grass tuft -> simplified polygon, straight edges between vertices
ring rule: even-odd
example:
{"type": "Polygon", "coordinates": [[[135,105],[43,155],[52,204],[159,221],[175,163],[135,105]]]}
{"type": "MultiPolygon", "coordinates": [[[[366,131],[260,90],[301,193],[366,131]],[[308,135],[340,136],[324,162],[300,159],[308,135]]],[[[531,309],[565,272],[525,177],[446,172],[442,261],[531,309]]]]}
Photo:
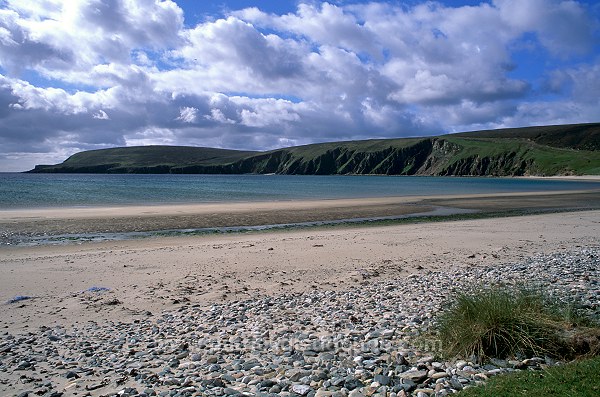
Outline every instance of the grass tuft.
{"type": "Polygon", "coordinates": [[[551,298],[540,290],[521,287],[496,287],[479,289],[475,292],[460,294],[452,306],[439,317],[438,328],[443,352],[449,356],[475,357],[479,362],[489,357],[502,358],[512,357],[521,358],[535,356],[545,356],[559,358],[572,358],[580,355],[591,354],[598,350],[597,339],[594,329],[588,327],[585,319],[573,304],[567,304],[551,298]]]}

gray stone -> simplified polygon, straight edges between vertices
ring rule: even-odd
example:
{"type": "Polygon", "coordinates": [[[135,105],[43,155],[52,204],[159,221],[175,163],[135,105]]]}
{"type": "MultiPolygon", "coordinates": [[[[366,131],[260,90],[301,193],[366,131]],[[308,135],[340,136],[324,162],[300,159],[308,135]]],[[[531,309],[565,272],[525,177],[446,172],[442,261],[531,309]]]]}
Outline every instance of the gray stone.
{"type": "Polygon", "coordinates": [[[297,394],[303,396],[307,395],[311,390],[311,387],[307,385],[294,384],[293,386],[292,384],[291,390],[292,392],[297,394]]]}
{"type": "Polygon", "coordinates": [[[464,388],[463,384],[457,379],[456,378],[452,378],[451,380],[450,378],[450,383],[451,387],[455,389],[460,391],[461,390],[464,388]]]}
{"type": "Polygon", "coordinates": [[[415,395],[421,397],[426,397],[435,393],[435,390],[430,388],[420,388],[413,391],[413,394],[417,394],[415,395]]]}
{"type": "Polygon", "coordinates": [[[195,353],[190,356],[190,360],[195,362],[200,361],[202,356],[198,353],[195,353]]]}
{"type": "Polygon", "coordinates": [[[358,389],[354,389],[349,392],[348,397],[367,397],[358,389]]]}
{"type": "Polygon", "coordinates": [[[211,364],[213,365],[209,365],[207,369],[210,372],[216,372],[221,370],[221,366],[218,364],[211,364]]]}
{"type": "Polygon", "coordinates": [[[336,386],[338,386],[344,383],[345,382],[345,378],[343,377],[335,377],[330,380],[331,385],[336,386]]]}
{"type": "Polygon", "coordinates": [[[332,397],[334,393],[333,391],[329,391],[322,388],[321,388],[317,390],[315,394],[315,397],[332,397]]]}
{"type": "Polygon", "coordinates": [[[298,369],[294,368],[296,369],[291,369],[286,371],[285,374],[288,379],[292,382],[296,382],[300,380],[303,377],[309,376],[311,373],[311,371],[309,371],[301,369],[298,369]]]}
{"type": "Polygon", "coordinates": [[[270,379],[266,379],[260,382],[260,387],[263,388],[269,388],[277,384],[278,383],[270,379]]]}
{"type": "Polygon", "coordinates": [[[49,391],[42,396],[45,397],[59,397],[63,396],[64,393],[63,392],[55,391],[49,391]]]}
{"type": "Polygon", "coordinates": [[[390,384],[391,380],[388,376],[383,375],[379,374],[374,376],[373,380],[381,385],[386,386],[390,384]]]}
{"type": "Polygon", "coordinates": [[[423,370],[411,370],[400,374],[400,378],[412,381],[412,382],[419,383],[426,379],[427,377],[427,371],[423,370]]]}
{"type": "Polygon", "coordinates": [[[463,360],[460,360],[455,363],[455,367],[460,370],[461,370],[468,364],[467,362],[463,360]]]}
{"type": "Polygon", "coordinates": [[[210,364],[214,364],[218,362],[218,357],[214,355],[210,355],[212,356],[207,356],[206,361],[206,363],[210,364]]]}
{"type": "Polygon", "coordinates": [[[415,382],[409,379],[402,379],[401,384],[399,385],[401,389],[406,391],[409,392],[415,389],[417,385],[415,382]]]}
{"type": "Polygon", "coordinates": [[[353,377],[354,376],[349,376],[345,379],[344,383],[344,387],[349,390],[353,390],[357,388],[363,387],[364,385],[360,380],[353,377]]]}
{"type": "Polygon", "coordinates": [[[65,378],[70,379],[75,378],[79,378],[79,375],[74,371],[67,371],[64,375],[65,378]]]}
{"type": "Polygon", "coordinates": [[[227,382],[231,383],[236,381],[236,379],[231,375],[227,374],[223,374],[222,376],[221,374],[221,379],[227,382]]]}

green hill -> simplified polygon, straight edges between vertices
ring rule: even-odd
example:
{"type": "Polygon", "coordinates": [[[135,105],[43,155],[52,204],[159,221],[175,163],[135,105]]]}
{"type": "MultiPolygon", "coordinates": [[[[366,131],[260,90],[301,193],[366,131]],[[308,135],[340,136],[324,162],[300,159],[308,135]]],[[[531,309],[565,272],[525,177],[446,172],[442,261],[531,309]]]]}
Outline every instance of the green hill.
{"type": "Polygon", "coordinates": [[[221,165],[238,161],[258,153],[258,152],[197,147],[175,146],[140,146],[136,147],[122,147],[87,151],[74,154],[61,164],[49,166],[38,166],[30,172],[85,173],[169,173],[172,168],[177,167],[221,165]]]}
{"type": "Polygon", "coordinates": [[[208,148],[165,146],[131,147],[96,150],[77,153],[58,165],[38,166],[31,172],[128,173],[187,173],[220,174],[268,173],[321,175],[336,174],[431,175],[511,176],[526,175],[600,175],[600,123],[571,125],[533,127],[471,132],[420,138],[386,139],[325,143],[286,148],[264,152],[255,152],[208,148]]]}
{"type": "Polygon", "coordinates": [[[586,124],[547,126],[520,128],[502,129],[470,132],[454,134],[453,137],[474,138],[525,139],[539,144],[559,148],[569,148],[581,150],[600,150],[600,130],[598,122],[593,124],[586,124]]]}

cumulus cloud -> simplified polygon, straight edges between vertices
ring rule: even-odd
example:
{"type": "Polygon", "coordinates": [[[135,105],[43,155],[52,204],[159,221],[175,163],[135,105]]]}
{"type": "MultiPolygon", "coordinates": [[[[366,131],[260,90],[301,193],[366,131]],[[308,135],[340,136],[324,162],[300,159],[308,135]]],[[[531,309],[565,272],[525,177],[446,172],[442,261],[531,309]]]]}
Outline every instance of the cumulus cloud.
{"type": "Polygon", "coordinates": [[[184,25],[184,10],[172,0],[47,0],[36,2],[6,0],[0,6],[0,123],[0,171],[29,169],[37,162],[58,162],[75,151],[123,145],[168,144],[228,147],[242,149],[271,149],[282,146],[322,141],[427,135],[462,130],[542,124],[599,121],[598,13],[582,2],[566,0],[495,0],[474,6],[447,6],[442,2],[425,2],[409,6],[383,2],[330,3],[326,2],[300,2],[295,11],[281,16],[255,6],[208,18],[195,25],[184,25]],[[522,73],[524,56],[536,69],[522,73]]]}
{"type": "Polygon", "coordinates": [[[173,1],[157,1],[129,0],[123,1],[101,0],[85,0],[79,1],[51,0],[36,2],[8,0],[5,8],[0,15],[0,26],[3,32],[0,50],[0,65],[11,73],[18,73],[26,68],[36,68],[51,76],[56,72],[77,71],[86,70],[100,64],[114,62],[129,62],[131,50],[139,48],[162,49],[177,45],[183,25],[183,12],[173,1]]]}
{"type": "Polygon", "coordinates": [[[499,10],[502,21],[518,32],[536,32],[541,44],[557,56],[564,57],[576,53],[584,53],[590,50],[594,44],[593,28],[597,21],[593,22],[587,17],[585,8],[579,3],[575,1],[551,0],[494,0],[494,4],[499,10]]]}

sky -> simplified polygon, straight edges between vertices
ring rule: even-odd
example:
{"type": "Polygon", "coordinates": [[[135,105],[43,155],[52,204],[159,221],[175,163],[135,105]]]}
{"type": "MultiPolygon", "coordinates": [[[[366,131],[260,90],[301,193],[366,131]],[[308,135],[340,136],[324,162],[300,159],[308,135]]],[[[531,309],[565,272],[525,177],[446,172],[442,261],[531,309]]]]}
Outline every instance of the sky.
{"type": "Polygon", "coordinates": [[[250,150],[263,150],[326,141],[425,136],[473,130],[600,121],[600,3],[596,1],[552,0],[427,1],[319,1],[87,0],[0,0],[0,172],[25,171],[37,164],[56,164],[79,151],[122,146],[155,145],[185,145],[250,150]]]}

